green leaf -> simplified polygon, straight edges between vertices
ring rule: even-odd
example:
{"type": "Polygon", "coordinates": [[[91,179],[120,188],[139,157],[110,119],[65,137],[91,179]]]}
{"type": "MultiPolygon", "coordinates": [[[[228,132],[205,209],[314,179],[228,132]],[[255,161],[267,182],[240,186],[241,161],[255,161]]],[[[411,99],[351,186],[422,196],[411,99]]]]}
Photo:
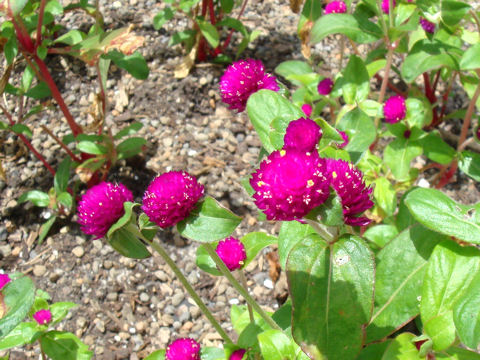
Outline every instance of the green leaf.
{"type": "Polygon", "coordinates": [[[18,202],[21,203],[28,201],[31,201],[35,206],[42,207],[47,207],[50,203],[50,198],[48,194],[44,192],[37,190],[32,190],[22,194],[18,199],[18,202]]]}
{"type": "Polygon", "coordinates": [[[115,50],[103,55],[102,54],[102,58],[111,60],[119,67],[125,70],[137,79],[143,80],[147,79],[149,73],[149,69],[146,61],[139,51],[135,51],[132,55],[127,55],[115,50]]]}
{"type": "Polygon", "coordinates": [[[363,235],[365,238],[377,246],[377,247],[382,248],[390,241],[395,238],[399,234],[397,229],[394,225],[382,224],[377,225],[368,228],[363,235]]]}
{"type": "Polygon", "coordinates": [[[153,25],[155,29],[155,30],[159,30],[166,22],[172,19],[175,13],[174,11],[175,10],[170,7],[165,7],[165,8],[155,15],[153,19],[153,25]]]}
{"type": "Polygon", "coordinates": [[[299,81],[291,78],[293,76],[304,75],[314,73],[314,71],[311,66],[307,63],[303,61],[293,60],[285,61],[281,63],[275,68],[275,72],[293,83],[293,84],[299,86],[303,84],[299,81]]]}
{"type": "Polygon", "coordinates": [[[417,188],[409,192],[405,199],[405,203],[415,219],[428,228],[446,235],[453,236],[459,239],[475,244],[480,244],[480,221],[478,211],[478,207],[468,206],[457,203],[439,190],[432,189],[417,188]]]}
{"type": "Polygon", "coordinates": [[[344,224],[343,209],[341,199],[333,189],[331,189],[330,194],[328,198],[324,203],[317,207],[308,214],[306,218],[311,219],[315,221],[319,220],[323,225],[330,226],[340,226],[344,224]]]}
{"type": "Polygon", "coordinates": [[[50,358],[53,360],[88,360],[92,358],[93,354],[84,343],[73,334],[68,332],[51,331],[40,337],[40,343],[42,351],[50,358]]]}
{"type": "Polygon", "coordinates": [[[108,150],[104,145],[98,144],[92,141],[80,141],[77,145],[77,149],[82,152],[89,154],[99,155],[103,155],[108,153],[108,150]]]}
{"type": "Polygon", "coordinates": [[[406,332],[397,336],[389,345],[381,359],[382,360],[421,360],[425,357],[421,357],[413,341],[416,335],[406,332]]]}
{"type": "Polygon", "coordinates": [[[21,81],[21,88],[23,91],[24,92],[28,91],[35,76],[35,74],[31,67],[29,66],[27,66],[24,71],[21,81]]]}
{"type": "Polygon", "coordinates": [[[52,322],[55,324],[59,322],[64,319],[67,315],[70,309],[71,309],[77,306],[78,305],[72,302],[58,302],[53,304],[48,308],[51,312],[52,316],[52,322]]]}
{"type": "Polygon", "coordinates": [[[9,3],[10,8],[12,12],[14,15],[18,15],[21,12],[28,2],[28,0],[10,0],[9,3]]]}
{"type": "Polygon", "coordinates": [[[405,101],[407,111],[405,119],[410,126],[411,127],[415,127],[422,128],[427,125],[431,122],[431,113],[430,116],[425,108],[424,104],[421,100],[414,98],[410,98],[405,101]]]}
{"type": "Polygon", "coordinates": [[[123,137],[134,134],[140,130],[143,126],[143,124],[139,122],[133,122],[133,123],[124,128],[117,133],[114,137],[115,140],[118,140],[122,138],[123,137]]]}
{"type": "Polygon", "coordinates": [[[443,0],[441,3],[441,14],[443,22],[449,26],[453,26],[459,23],[462,19],[468,12],[472,7],[466,3],[461,1],[443,0]]]}
{"type": "Polygon", "coordinates": [[[138,137],[132,137],[134,138],[129,138],[120,143],[117,147],[118,157],[119,159],[123,159],[128,158],[134,156],[138,154],[142,151],[142,147],[148,143],[145,139],[138,137]]]}
{"type": "Polygon", "coordinates": [[[402,138],[397,138],[386,146],[384,153],[384,162],[390,169],[396,180],[401,181],[408,181],[412,176],[411,169],[411,161],[416,157],[422,154],[422,147],[417,142],[402,138]]]}
{"type": "Polygon", "coordinates": [[[283,137],[289,122],[304,116],[303,112],[297,107],[292,104],[284,97],[279,93],[269,90],[261,90],[251,95],[247,103],[247,113],[264,147],[269,154],[275,150],[280,149],[283,145],[283,137]],[[271,136],[273,127],[276,131],[271,136]]]}
{"type": "Polygon", "coordinates": [[[290,252],[287,263],[287,276],[293,309],[292,320],[292,333],[295,340],[302,348],[304,352],[312,354],[320,354],[319,359],[326,358],[330,360],[345,359],[353,359],[361,350],[363,343],[363,325],[367,323],[370,318],[373,302],[374,276],[374,264],[372,254],[361,238],[351,235],[344,235],[336,242],[330,245],[320,239],[318,235],[313,235],[297,244],[290,252]]]}
{"type": "Polygon", "coordinates": [[[451,241],[445,241],[437,245],[430,258],[424,280],[420,308],[421,317],[425,332],[433,341],[433,348],[437,351],[445,350],[454,343],[456,336],[456,330],[453,317],[453,311],[456,304],[466,293],[474,280],[478,278],[480,271],[480,251],[473,247],[463,247],[451,241]]]}
{"type": "Polygon", "coordinates": [[[35,288],[32,280],[28,277],[21,274],[16,274],[15,276],[11,275],[9,277],[13,280],[2,288],[3,304],[6,306],[7,312],[0,320],[0,339],[4,338],[12,330],[25,318],[34,302],[35,288]]]}
{"type": "Polygon", "coordinates": [[[66,33],[60,36],[53,41],[53,43],[63,43],[72,46],[79,43],[85,39],[86,35],[82,32],[78,30],[71,30],[66,33]]]}
{"type": "Polygon", "coordinates": [[[375,126],[372,119],[361,110],[359,108],[355,108],[340,119],[338,125],[338,129],[346,132],[349,137],[349,144],[344,148],[350,155],[352,162],[356,163],[359,161],[363,154],[375,140],[376,132],[375,126]]]}
{"type": "MultiPolygon", "coordinates": [[[[222,20],[216,24],[218,28],[220,26],[225,26],[233,29],[236,30],[242,34],[242,36],[246,37],[250,36],[247,30],[241,21],[237,19],[231,17],[227,17],[222,20]]],[[[228,1],[232,1],[230,0],[225,0],[228,1]]]]}
{"type": "Polygon", "coordinates": [[[71,160],[67,157],[62,161],[57,169],[57,170],[54,177],[54,185],[55,191],[58,195],[59,194],[65,191],[67,188],[70,175],[71,160]]]}
{"type": "Polygon", "coordinates": [[[260,251],[267,247],[272,245],[277,244],[278,241],[276,237],[267,234],[263,232],[251,232],[242,237],[240,241],[244,244],[247,256],[244,266],[245,267],[255,258],[260,251]]]}
{"type": "Polygon", "coordinates": [[[450,164],[455,156],[456,155],[456,151],[442,139],[439,135],[432,132],[426,136],[418,140],[419,144],[423,147],[423,151],[425,155],[431,160],[441,164],[450,164]]]}
{"type": "Polygon", "coordinates": [[[32,133],[31,129],[26,125],[21,123],[15,123],[11,128],[11,130],[17,134],[22,134],[28,137],[29,138],[31,138],[33,134],[32,133]]]}
{"type": "Polygon", "coordinates": [[[375,343],[367,346],[363,348],[360,354],[356,359],[357,360],[365,360],[382,359],[382,357],[392,340],[388,340],[380,343],[375,343]]]}
{"type": "Polygon", "coordinates": [[[464,151],[460,153],[459,160],[458,164],[461,171],[462,171],[467,175],[476,181],[480,182],[480,155],[476,153],[469,151],[464,151]]]}
{"type": "Polygon", "coordinates": [[[55,222],[57,218],[56,216],[51,216],[46,222],[41,225],[40,230],[38,241],[38,245],[41,245],[48,234],[52,226],[55,222]]]}
{"type": "Polygon", "coordinates": [[[222,274],[218,269],[215,263],[203,245],[201,245],[197,248],[196,255],[196,265],[202,270],[214,276],[222,276],[222,274]]]}
{"type": "Polygon", "coordinates": [[[314,121],[321,127],[322,131],[322,136],[321,140],[330,142],[331,141],[339,142],[343,142],[343,139],[338,131],[326,121],[323,119],[319,118],[314,121]]]}
{"type": "Polygon", "coordinates": [[[51,96],[51,92],[48,86],[45,82],[42,81],[32,88],[25,93],[25,96],[30,97],[36,99],[43,99],[47,97],[51,96]]]}
{"type": "Polygon", "coordinates": [[[387,216],[393,215],[397,205],[397,198],[395,190],[393,186],[387,178],[383,177],[378,177],[374,182],[375,186],[373,196],[374,194],[375,204],[378,206],[384,211],[387,216]]]}
{"type": "Polygon", "coordinates": [[[111,235],[108,239],[109,244],[119,253],[124,256],[135,259],[142,259],[147,258],[151,256],[144,243],[137,237],[125,228],[120,228],[111,235]]]}
{"type": "Polygon", "coordinates": [[[5,57],[7,60],[7,64],[10,65],[14,62],[13,61],[18,53],[18,49],[16,40],[14,36],[10,37],[5,45],[4,50],[5,57]]]}
{"type": "Polygon", "coordinates": [[[373,311],[373,315],[367,328],[367,342],[373,342],[384,338],[418,315],[424,275],[427,267],[427,262],[435,246],[442,240],[448,239],[447,237],[439,235],[419,225],[416,225],[402,232],[385,246],[376,256],[375,306],[373,311]],[[400,258],[403,265],[398,266],[400,258]]]}
{"type": "Polygon", "coordinates": [[[140,206],[140,204],[131,202],[124,202],[123,205],[124,209],[124,213],[110,228],[106,234],[107,238],[112,236],[114,234],[113,233],[126,226],[130,223],[134,223],[134,221],[136,217],[135,213],[133,211],[136,206],[140,206]]]}
{"type": "Polygon", "coordinates": [[[221,7],[224,13],[228,13],[227,14],[231,12],[234,6],[234,0],[220,0],[221,7]]]}
{"type": "Polygon", "coordinates": [[[377,25],[371,22],[365,17],[347,14],[329,14],[321,17],[314,23],[311,33],[311,40],[314,45],[319,42],[328,35],[341,33],[345,35],[356,43],[370,43],[382,38],[382,31],[377,25]]]}
{"type": "Polygon", "coordinates": [[[463,295],[455,305],[453,316],[454,321],[457,332],[463,344],[473,349],[477,349],[480,344],[480,272],[477,272],[475,279],[471,282],[469,287],[465,290],[463,295]]]}
{"type": "Polygon", "coordinates": [[[296,244],[301,242],[305,239],[312,234],[316,234],[314,229],[310,225],[301,223],[297,221],[289,221],[287,222],[282,222],[280,230],[278,237],[278,242],[279,262],[282,268],[285,269],[287,257],[291,250],[296,244]]]}
{"type": "Polygon", "coordinates": [[[216,48],[219,44],[220,37],[215,26],[208,22],[200,18],[197,18],[197,23],[199,27],[202,34],[210,45],[214,48],[216,48]]]}
{"type": "Polygon", "coordinates": [[[200,354],[201,360],[225,360],[225,355],[224,350],[216,347],[201,347],[200,354]]]}
{"type": "Polygon", "coordinates": [[[173,46],[183,42],[190,44],[192,45],[186,47],[189,48],[194,45],[193,44],[195,38],[196,32],[192,30],[189,29],[184,31],[179,31],[173,34],[170,39],[168,45],[169,46],[173,46]]]}
{"type": "Polygon", "coordinates": [[[152,353],[143,359],[146,360],[165,360],[165,352],[167,352],[163,349],[159,350],[157,350],[152,353]]]}
{"type": "Polygon", "coordinates": [[[240,223],[242,219],[221,205],[217,201],[210,197],[206,197],[203,201],[200,201],[187,218],[177,224],[177,228],[181,235],[196,241],[210,243],[214,241],[223,239],[230,235],[240,223]]]}
{"type": "Polygon", "coordinates": [[[459,66],[458,61],[463,52],[457,48],[437,40],[431,42],[428,40],[422,40],[415,43],[415,44],[408,55],[405,59],[402,65],[401,74],[405,81],[412,83],[417,77],[425,72],[443,67],[454,70],[459,70],[459,66]]]}
{"type": "Polygon", "coordinates": [[[371,78],[378,72],[384,68],[386,64],[386,60],[384,59],[380,59],[367,64],[366,67],[368,72],[369,78],[371,78]]]}
{"type": "Polygon", "coordinates": [[[352,55],[343,73],[343,77],[341,79],[341,85],[343,97],[347,104],[354,104],[357,102],[361,102],[368,97],[370,87],[369,80],[369,74],[361,58],[355,55],[352,55]]]}
{"type": "Polygon", "coordinates": [[[29,343],[33,340],[35,335],[39,329],[39,326],[34,322],[22,322],[11,331],[4,337],[0,341],[0,351],[6,350],[15,347],[20,347],[29,343]]]}
{"type": "Polygon", "coordinates": [[[296,359],[295,350],[291,340],[281,330],[268,330],[258,334],[258,339],[262,355],[264,359],[275,360],[296,359]]]}
{"type": "Polygon", "coordinates": [[[460,69],[463,70],[474,70],[480,68],[480,44],[476,44],[471,47],[467,49],[467,50],[463,55],[460,61],[460,69]]]}
{"type": "Polygon", "coordinates": [[[447,349],[441,353],[435,353],[435,356],[437,360],[444,360],[442,359],[449,360],[480,360],[480,354],[461,348],[456,348],[452,347],[448,349],[447,349]]]}

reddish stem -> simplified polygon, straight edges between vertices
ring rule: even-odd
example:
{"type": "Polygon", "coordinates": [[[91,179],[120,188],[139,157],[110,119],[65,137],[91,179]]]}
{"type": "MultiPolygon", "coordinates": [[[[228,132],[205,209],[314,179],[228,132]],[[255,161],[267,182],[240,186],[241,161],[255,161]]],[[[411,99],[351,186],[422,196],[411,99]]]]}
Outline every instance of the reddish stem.
{"type": "Polygon", "coordinates": [[[51,130],[46,127],[47,126],[41,125],[42,129],[50,136],[65,150],[72,160],[77,162],[81,162],[82,160],[73,153],[56,135],[51,132],[51,130]]]}
{"type": "Polygon", "coordinates": [[[56,101],[63,113],[75,137],[84,132],[83,131],[82,128],[76,123],[73,117],[64,101],[62,96],[55,83],[45,63],[36,54],[32,54],[32,57],[39,69],[43,79],[46,82],[50,89],[53,97],[56,101]]]}
{"type": "MultiPolygon", "coordinates": [[[[226,49],[230,42],[234,31],[234,29],[231,29],[226,39],[222,48],[225,49],[226,49]]],[[[243,14],[245,10],[248,0],[244,0],[243,4],[237,17],[237,19],[238,21],[243,14]]]]}
{"type": "MultiPolygon", "coordinates": [[[[395,92],[395,93],[404,97],[407,97],[407,94],[401,90],[389,81],[388,80],[387,87],[391,90],[395,92]]],[[[383,77],[377,73],[376,75],[375,73],[375,77],[379,82],[383,82],[383,77]]]]}
{"type": "Polygon", "coordinates": [[[433,85],[433,94],[435,94],[437,87],[440,76],[440,70],[438,70],[435,76],[435,77],[433,85]]]}
{"type": "Polygon", "coordinates": [[[37,47],[40,46],[42,39],[42,29],[44,14],[45,8],[47,1],[45,0],[41,0],[39,11],[37,27],[36,40],[35,48],[39,48],[37,47]]]}
{"type": "Polygon", "coordinates": [[[211,24],[214,25],[216,24],[215,12],[214,7],[213,0],[208,0],[208,7],[209,11],[210,19],[211,24]]]}
{"type": "Polygon", "coordinates": [[[424,82],[425,86],[425,95],[432,105],[433,104],[436,102],[436,98],[432,90],[428,73],[424,72],[423,75],[424,82]]]}
{"type": "Polygon", "coordinates": [[[436,185],[435,188],[440,189],[442,188],[450,182],[458,167],[458,164],[456,160],[453,160],[450,166],[450,168],[447,172],[448,167],[445,167],[439,174],[440,179],[436,185]]]}

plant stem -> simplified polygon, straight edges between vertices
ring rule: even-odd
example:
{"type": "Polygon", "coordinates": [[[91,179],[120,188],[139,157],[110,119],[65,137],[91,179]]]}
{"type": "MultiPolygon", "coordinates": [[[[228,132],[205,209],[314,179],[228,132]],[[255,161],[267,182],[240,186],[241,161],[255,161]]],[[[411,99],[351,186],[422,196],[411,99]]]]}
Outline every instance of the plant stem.
{"type": "MultiPolygon", "coordinates": [[[[234,31],[234,29],[231,29],[224,43],[223,48],[224,49],[226,49],[230,42],[234,31]]],[[[248,0],[244,0],[243,4],[237,17],[237,20],[240,20],[240,18],[243,14],[245,10],[248,0]]]]}
{"type": "MultiPolygon", "coordinates": [[[[246,278],[243,269],[241,269],[238,271],[240,280],[244,288],[248,291],[248,288],[246,278]]],[[[250,304],[247,304],[247,306],[249,314],[250,321],[253,325],[254,323],[254,317],[253,310],[250,304]]]]}
{"type": "MultiPolygon", "coordinates": [[[[44,165],[50,173],[54,176],[55,176],[55,171],[42,155],[36,150],[28,139],[22,134],[15,133],[22,141],[27,147],[44,165]]],[[[15,124],[15,122],[11,115],[7,110],[7,109],[0,105],[0,108],[3,112],[9,121],[11,126],[15,124]]]]}
{"type": "Polygon", "coordinates": [[[82,128],[76,123],[73,117],[64,101],[62,96],[51,75],[48,68],[42,59],[41,59],[35,54],[31,55],[37,65],[43,79],[47,84],[51,91],[52,95],[56,101],[63,113],[75,137],[84,132],[83,131],[82,128]]]}
{"type": "MultiPolygon", "coordinates": [[[[470,127],[471,120],[475,107],[477,101],[480,95],[480,81],[476,89],[474,94],[470,102],[466,112],[462,127],[459,140],[457,146],[457,150],[458,150],[462,147],[464,142],[466,139],[469,127],[470,127]]],[[[480,69],[476,70],[478,76],[480,77],[480,69]]]]}
{"type": "Polygon", "coordinates": [[[335,236],[332,235],[324,226],[313,220],[308,219],[304,219],[321,237],[329,243],[333,243],[335,240],[335,236]]]}
{"type": "Polygon", "coordinates": [[[42,39],[42,29],[44,14],[45,8],[47,1],[45,0],[41,0],[38,17],[37,27],[36,38],[35,48],[39,48],[37,47],[40,46],[42,39]]]}
{"type": "Polygon", "coordinates": [[[65,150],[72,160],[78,162],[82,162],[82,160],[73,153],[56,135],[52,133],[53,132],[44,125],[41,125],[42,129],[50,136],[65,150]]]}
{"type": "Polygon", "coordinates": [[[207,318],[225,342],[232,344],[233,342],[225,331],[221,327],[210,311],[202,300],[195,291],[181,271],[174,262],[160,243],[153,240],[148,242],[149,245],[158,252],[175,274],[179,280],[185,288],[188,293],[199,307],[203,313],[207,318]]]}
{"type": "MultiPolygon", "coordinates": [[[[393,60],[393,55],[396,45],[397,44],[390,44],[388,47],[387,58],[387,62],[385,67],[383,80],[381,86],[378,101],[381,105],[382,104],[384,99],[387,85],[388,81],[389,74],[393,60]]],[[[380,117],[376,115],[375,119],[374,124],[375,122],[375,126],[378,130],[379,125],[380,117]]]]}
{"type": "Polygon", "coordinates": [[[247,304],[250,304],[255,311],[274,329],[282,331],[282,329],[275,322],[258,304],[248,293],[244,287],[239,283],[228,269],[224,263],[219,257],[213,248],[211,244],[205,243],[204,247],[207,251],[216,264],[221,273],[225,276],[244,299],[246,300],[247,304]]]}

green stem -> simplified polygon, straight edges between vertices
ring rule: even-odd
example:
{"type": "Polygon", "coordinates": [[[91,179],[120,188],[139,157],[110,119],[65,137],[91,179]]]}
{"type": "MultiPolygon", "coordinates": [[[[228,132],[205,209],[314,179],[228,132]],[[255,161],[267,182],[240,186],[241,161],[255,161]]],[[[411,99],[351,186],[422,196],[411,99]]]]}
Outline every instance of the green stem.
{"type": "MultiPolygon", "coordinates": [[[[385,98],[386,89],[389,79],[389,73],[392,65],[393,59],[393,55],[396,45],[396,43],[392,44],[389,44],[388,47],[387,60],[385,68],[384,73],[383,81],[382,82],[379,96],[378,101],[381,104],[383,104],[384,96],[385,98]]],[[[379,125],[380,117],[377,115],[374,120],[375,126],[378,130],[379,125]]]]}
{"type": "Polygon", "coordinates": [[[153,241],[148,241],[149,245],[158,252],[168,265],[173,271],[188,293],[199,307],[203,313],[207,318],[225,342],[233,345],[233,342],[225,331],[221,327],[210,311],[205,304],[201,299],[178,267],[165,250],[162,245],[152,240],[153,241]]]}
{"type": "Polygon", "coordinates": [[[213,248],[211,244],[205,243],[204,248],[206,249],[210,256],[216,264],[221,273],[225,276],[244,299],[246,300],[247,304],[250,304],[255,311],[274,329],[282,331],[282,329],[275,322],[258,304],[248,293],[244,287],[239,283],[228,269],[224,263],[217,254],[213,248]]]}
{"type": "MultiPolygon", "coordinates": [[[[240,269],[238,273],[239,273],[240,280],[244,288],[248,291],[248,288],[246,278],[243,269],[240,269]]],[[[254,316],[252,306],[249,304],[247,304],[247,306],[249,314],[250,321],[253,325],[254,323],[254,316]]]]}
{"type": "Polygon", "coordinates": [[[305,221],[325,240],[329,243],[331,243],[335,242],[335,236],[329,232],[325,226],[313,220],[306,219],[302,219],[305,221]]]}

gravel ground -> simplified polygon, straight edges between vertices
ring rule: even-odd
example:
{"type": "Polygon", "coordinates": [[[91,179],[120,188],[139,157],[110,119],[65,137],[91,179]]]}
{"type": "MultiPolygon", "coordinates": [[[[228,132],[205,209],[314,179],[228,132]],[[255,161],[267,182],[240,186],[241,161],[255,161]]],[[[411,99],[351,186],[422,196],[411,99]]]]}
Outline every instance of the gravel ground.
{"type": "MultiPolygon", "coordinates": [[[[32,277],[38,287],[49,292],[54,301],[73,301],[79,305],[58,328],[73,332],[87,343],[97,359],[137,359],[165,346],[178,336],[190,336],[199,340],[202,345],[221,345],[220,339],[161,259],[157,257],[139,261],[123,258],[102,240],[93,240],[83,235],[76,224],[66,221],[58,225],[43,246],[36,245],[39,226],[50,215],[29,204],[18,204],[16,200],[24,191],[35,189],[48,190],[53,182],[51,177],[14,137],[1,133],[0,150],[7,181],[0,180],[0,268],[9,271],[20,271],[32,277]]],[[[106,84],[111,110],[107,120],[114,133],[134,121],[140,121],[144,126],[140,133],[150,142],[147,151],[134,159],[122,162],[111,172],[110,179],[125,182],[139,202],[147,185],[156,174],[171,170],[186,170],[195,175],[206,188],[206,193],[216,198],[244,219],[234,235],[239,236],[265,228],[273,234],[279,230],[269,224],[257,224],[254,205],[238,182],[253,170],[260,148],[260,143],[246,115],[232,113],[219,101],[218,82],[224,68],[202,63],[185,79],[175,79],[172,71],[181,60],[181,49],[166,47],[175,26],[186,26],[180,17],[160,31],[153,30],[152,18],[164,5],[160,2],[145,0],[103,2],[106,27],[120,27],[133,23],[138,34],[145,37],[145,46],[141,49],[150,66],[150,77],[144,81],[136,80],[119,70],[114,70],[106,84]]],[[[261,35],[244,56],[262,59],[270,72],[282,61],[302,58],[300,45],[295,34],[298,15],[292,13],[286,1],[266,0],[262,2],[250,1],[243,19],[245,26],[263,31],[261,35]]],[[[229,304],[243,304],[242,300],[226,281],[206,275],[195,266],[196,245],[182,238],[173,229],[157,235],[226,329],[231,332],[229,321],[229,304]]],[[[95,95],[96,79],[92,71],[73,59],[54,57],[48,62],[74,116],[85,126],[91,121],[88,108],[95,95]]],[[[271,262],[267,250],[246,268],[249,288],[262,305],[274,311],[285,292],[284,276],[274,284],[269,276],[271,262]]],[[[64,156],[59,146],[40,129],[38,124],[48,125],[59,138],[68,133],[68,127],[58,116],[58,112],[51,110],[29,119],[36,126],[33,143],[54,166],[64,156]]],[[[317,60],[326,60],[321,72],[338,65],[338,39],[331,38],[314,47],[313,54],[317,60]]],[[[450,193],[466,202],[480,198],[478,190],[471,181],[463,178],[449,189],[450,193]]],[[[87,28],[92,20],[73,13],[66,17],[67,26],[87,28]]],[[[11,360],[39,358],[37,348],[13,351],[11,360]]]]}

